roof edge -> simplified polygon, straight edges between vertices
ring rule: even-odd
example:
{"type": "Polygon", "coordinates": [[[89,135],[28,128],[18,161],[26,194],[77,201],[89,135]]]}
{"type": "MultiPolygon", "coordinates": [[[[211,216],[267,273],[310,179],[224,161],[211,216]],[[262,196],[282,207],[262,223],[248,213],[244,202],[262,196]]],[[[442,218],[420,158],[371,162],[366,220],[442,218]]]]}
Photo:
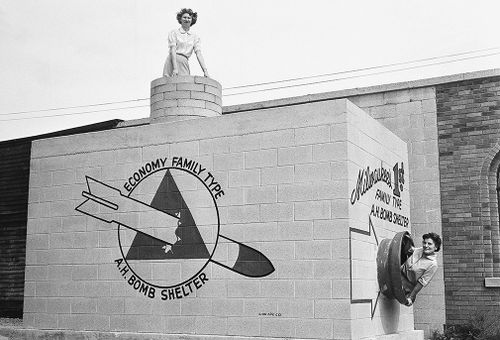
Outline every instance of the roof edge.
{"type": "Polygon", "coordinates": [[[500,68],[491,69],[441,76],[416,80],[364,87],[347,89],[321,93],[310,94],[301,96],[276,99],[266,101],[250,103],[240,104],[223,107],[223,114],[228,114],[240,112],[302,104],[311,102],[331,100],[359,95],[393,91],[405,89],[425,87],[473,79],[477,79],[500,76],[500,68]]]}

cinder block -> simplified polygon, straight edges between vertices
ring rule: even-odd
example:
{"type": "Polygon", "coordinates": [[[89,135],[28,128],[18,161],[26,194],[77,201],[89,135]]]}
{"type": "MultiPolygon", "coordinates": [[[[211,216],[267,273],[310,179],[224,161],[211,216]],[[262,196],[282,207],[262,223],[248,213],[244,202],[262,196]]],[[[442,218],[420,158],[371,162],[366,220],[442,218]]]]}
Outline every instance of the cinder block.
{"type": "Polygon", "coordinates": [[[316,127],[310,127],[300,128],[295,130],[295,145],[302,145],[322,143],[326,143],[330,141],[330,126],[318,126],[316,127]]]}
{"type": "Polygon", "coordinates": [[[259,222],[260,218],[259,205],[247,205],[243,206],[233,206],[228,208],[228,223],[242,223],[259,222]]]}
{"type": "Polygon", "coordinates": [[[58,314],[69,313],[71,312],[71,299],[57,298],[52,298],[47,300],[47,312],[50,313],[58,314]]]}
{"type": "Polygon", "coordinates": [[[275,221],[293,221],[293,203],[280,203],[274,204],[260,204],[260,217],[262,222],[275,221]]]}
{"type": "Polygon", "coordinates": [[[212,304],[213,312],[213,316],[240,316],[244,315],[244,299],[214,299],[212,304]]]}
{"type": "Polygon", "coordinates": [[[295,165],[294,182],[308,182],[325,180],[329,180],[331,177],[331,167],[330,163],[316,163],[312,164],[299,164],[295,165]]]}
{"type": "Polygon", "coordinates": [[[76,281],[83,280],[87,281],[90,280],[96,280],[98,276],[97,275],[98,271],[97,269],[97,265],[74,265],[76,266],[72,266],[72,279],[76,281]]]}
{"type": "Polygon", "coordinates": [[[229,138],[229,147],[231,153],[244,151],[259,150],[260,148],[260,136],[256,134],[250,134],[248,135],[244,135],[236,136],[229,138]]]}
{"type": "MultiPolygon", "coordinates": [[[[205,154],[209,155],[214,154],[220,154],[229,153],[229,142],[227,138],[223,137],[222,138],[218,138],[201,140],[199,141],[199,145],[200,155],[204,155],[205,154]]],[[[213,163],[217,164],[216,162],[213,163]]]]}
{"type": "Polygon", "coordinates": [[[295,282],[295,297],[300,298],[307,298],[311,299],[324,298],[332,298],[332,284],[331,280],[300,280],[295,282]]]}
{"type": "Polygon", "coordinates": [[[297,321],[296,319],[288,318],[279,318],[270,316],[270,317],[261,318],[261,336],[266,337],[277,337],[286,338],[295,336],[295,324],[297,321]]]}
{"type": "Polygon", "coordinates": [[[198,316],[196,319],[196,324],[195,329],[197,334],[227,334],[227,318],[212,317],[210,316],[204,317],[198,316]]]}
{"type": "Polygon", "coordinates": [[[327,278],[339,280],[340,279],[350,279],[350,261],[347,259],[336,259],[332,260],[327,260],[315,261],[313,265],[314,267],[314,278],[319,279],[325,279],[327,278]]]}
{"type": "Polygon", "coordinates": [[[276,166],[277,164],[277,149],[270,149],[268,150],[264,150],[248,152],[245,153],[245,168],[249,169],[256,168],[262,168],[276,166]]]}
{"type": "Polygon", "coordinates": [[[247,297],[251,297],[260,296],[260,281],[236,280],[231,280],[227,282],[228,297],[232,297],[236,298],[240,297],[242,298],[247,297]]]}
{"type": "Polygon", "coordinates": [[[151,86],[152,88],[167,84],[167,77],[162,77],[157,79],[156,79],[151,82],[151,86]]]}
{"type": "Polygon", "coordinates": [[[296,299],[289,299],[285,300],[281,299],[278,302],[277,310],[283,315],[292,318],[299,318],[310,319],[314,318],[314,300],[308,298],[304,299],[300,299],[294,298],[296,299]]]}
{"type": "Polygon", "coordinates": [[[181,315],[186,316],[193,316],[212,315],[213,311],[212,306],[212,299],[205,299],[198,298],[194,299],[181,299],[181,315]]]}
{"type": "Polygon", "coordinates": [[[209,93],[192,91],[191,94],[191,99],[194,99],[208,101],[215,103],[216,103],[216,96],[212,94],[209,93]]]}
{"type": "Polygon", "coordinates": [[[220,115],[222,114],[222,108],[220,104],[218,103],[213,103],[209,101],[205,101],[205,108],[209,110],[213,111],[220,115]]]}
{"type": "Polygon", "coordinates": [[[52,184],[55,185],[71,184],[75,182],[75,170],[73,169],[70,169],[66,170],[57,170],[53,171],[52,176],[52,184]]]}
{"type": "Polygon", "coordinates": [[[34,323],[35,327],[45,329],[52,329],[57,328],[58,318],[56,314],[43,314],[39,313],[34,315],[34,323]]]}
{"type": "Polygon", "coordinates": [[[271,184],[292,183],[294,178],[294,166],[283,166],[279,167],[263,168],[261,170],[261,185],[271,184]]]}
{"type": "Polygon", "coordinates": [[[95,297],[110,296],[110,284],[107,282],[95,281],[93,282],[85,282],[84,289],[84,296],[89,297],[95,297]]]}
{"type": "Polygon", "coordinates": [[[333,339],[333,320],[323,319],[298,319],[295,328],[296,337],[303,338],[326,339],[333,339]]]}
{"type": "Polygon", "coordinates": [[[264,132],[259,134],[260,138],[260,149],[276,148],[285,147],[290,147],[294,145],[295,136],[292,128],[287,130],[283,130],[264,132]]]}
{"type": "Polygon", "coordinates": [[[329,241],[321,241],[315,240],[317,241],[296,241],[295,245],[296,258],[299,259],[312,260],[310,259],[318,260],[327,259],[332,259],[332,255],[331,242],[329,241]]]}
{"type": "Polygon", "coordinates": [[[48,278],[48,271],[47,266],[27,266],[25,272],[25,280],[28,281],[40,281],[47,280],[48,278]]]}
{"type": "Polygon", "coordinates": [[[303,260],[300,261],[296,260],[289,260],[294,258],[293,242],[284,242],[288,248],[288,252],[291,257],[285,258],[285,256],[277,256],[272,253],[268,252],[268,253],[274,264],[276,269],[276,274],[279,279],[295,279],[299,277],[301,279],[312,279],[314,275],[313,274],[313,267],[311,261],[303,260]]]}
{"type": "Polygon", "coordinates": [[[196,329],[196,317],[192,316],[192,317],[183,316],[181,317],[168,317],[166,321],[166,329],[169,333],[178,334],[191,334],[195,333],[196,329]]]}
{"type": "Polygon", "coordinates": [[[308,201],[306,202],[298,202],[294,203],[294,216],[295,220],[306,220],[323,219],[327,219],[331,218],[331,201],[308,201]]]}
{"type": "Polygon", "coordinates": [[[278,185],[278,202],[308,201],[313,199],[315,194],[314,189],[310,184],[304,183],[297,184],[282,184],[278,185]]]}
{"type": "Polygon", "coordinates": [[[210,93],[216,96],[217,97],[222,97],[222,92],[220,88],[209,85],[205,85],[204,93],[205,92],[210,93]]]}
{"type": "Polygon", "coordinates": [[[191,99],[178,99],[177,101],[177,105],[180,107],[188,107],[201,108],[205,108],[205,101],[201,100],[191,99]]]}
{"type": "Polygon", "coordinates": [[[338,320],[346,320],[350,319],[350,301],[347,299],[326,299],[324,300],[315,300],[315,318],[326,318],[338,320]]]}
{"type": "MultiPolygon", "coordinates": [[[[214,170],[235,170],[244,169],[245,160],[244,159],[244,154],[240,153],[234,154],[226,154],[214,155],[214,170]]],[[[200,145],[200,150],[202,149],[200,145]]]]}
{"type": "Polygon", "coordinates": [[[278,149],[278,165],[291,165],[305,163],[310,163],[312,160],[313,151],[313,146],[303,146],[286,148],[282,148],[278,149]]]}
{"type": "Polygon", "coordinates": [[[240,317],[228,317],[227,320],[227,335],[246,336],[260,336],[260,322],[259,318],[255,317],[248,317],[244,318],[240,317]]]}
{"type": "Polygon", "coordinates": [[[51,233],[50,236],[50,248],[53,249],[62,249],[73,248],[74,233],[51,233]]]}
{"type": "Polygon", "coordinates": [[[361,108],[371,107],[376,106],[383,105],[384,103],[384,97],[383,93],[376,93],[374,94],[361,95],[357,96],[349,97],[349,100],[356,105],[361,108]]]}
{"type": "Polygon", "coordinates": [[[260,177],[260,173],[259,169],[251,169],[253,170],[230,171],[229,174],[229,186],[231,187],[254,186],[259,185],[260,177]]]}
{"type": "Polygon", "coordinates": [[[189,75],[184,76],[166,77],[163,78],[166,83],[169,84],[188,83],[194,83],[195,81],[194,77],[189,75]]]}
{"type": "MultiPolygon", "coordinates": [[[[190,91],[169,91],[163,93],[164,101],[167,100],[187,99],[188,99],[192,96],[191,95],[190,91]]],[[[164,107],[168,107],[170,106],[166,106],[164,107]]]]}
{"type": "Polygon", "coordinates": [[[265,297],[288,298],[294,298],[294,281],[276,280],[263,280],[261,283],[261,296],[265,297]]]}
{"type": "Polygon", "coordinates": [[[245,195],[245,202],[249,204],[262,203],[277,203],[277,189],[275,185],[269,185],[271,186],[253,187],[244,189],[245,195]]]}
{"type": "Polygon", "coordinates": [[[176,90],[179,91],[187,91],[202,92],[202,94],[204,90],[204,86],[203,84],[185,83],[179,83],[177,84],[176,85],[176,90]]]}
{"type": "Polygon", "coordinates": [[[71,313],[75,314],[90,313],[96,313],[97,309],[97,299],[85,298],[74,298],[72,299],[71,300],[71,313]]]}
{"type": "Polygon", "coordinates": [[[149,299],[147,300],[142,296],[138,296],[136,297],[132,297],[124,299],[124,314],[150,315],[152,312],[152,307],[153,301],[149,299]]]}
{"type": "Polygon", "coordinates": [[[24,311],[29,312],[42,313],[47,311],[47,299],[45,298],[25,297],[24,300],[24,311]]]}
{"type": "Polygon", "coordinates": [[[411,98],[409,90],[397,90],[399,91],[394,91],[384,92],[383,96],[384,100],[384,104],[397,104],[401,103],[410,102],[410,98],[411,98]]]}
{"type": "Polygon", "coordinates": [[[337,142],[324,144],[313,145],[313,156],[312,158],[314,162],[337,161],[347,160],[347,142],[339,141],[341,142],[337,142]]]}
{"type": "Polygon", "coordinates": [[[172,156],[180,156],[184,157],[189,156],[198,156],[199,154],[199,145],[198,141],[186,141],[188,142],[175,143],[170,145],[170,151],[172,156]]]}
{"type": "Polygon", "coordinates": [[[221,84],[213,79],[206,77],[195,76],[195,83],[199,84],[203,84],[208,85],[222,89],[222,88],[221,84]]]}
{"type": "Polygon", "coordinates": [[[281,240],[311,240],[313,235],[313,221],[293,221],[291,222],[278,222],[278,238],[281,240]]]}
{"type": "Polygon", "coordinates": [[[49,234],[30,234],[32,235],[27,235],[26,241],[26,245],[27,249],[33,250],[42,249],[48,249],[49,247],[49,234]]]}

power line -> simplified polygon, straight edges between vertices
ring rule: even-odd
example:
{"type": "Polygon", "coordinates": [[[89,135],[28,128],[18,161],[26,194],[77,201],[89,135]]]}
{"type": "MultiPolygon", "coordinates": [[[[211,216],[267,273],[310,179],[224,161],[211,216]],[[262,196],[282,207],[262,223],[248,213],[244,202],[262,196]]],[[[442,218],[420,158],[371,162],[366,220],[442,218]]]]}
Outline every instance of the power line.
{"type": "Polygon", "coordinates": [[[258,86],[295,81],[323,77],[339,75],[349,73],[357,72],[366,71],[374,69],[398,66],[402,65],[428,61],[439,59],[448,58],[464,55],[475,53],[483,52],[500,49],[500,46],[496,47],[483,49],[464,52],[445,55],[436,57],[432,57],[402,62],[393,63],[389,64],[384,64],[380,65],[337,72],[319,75],[308,76],[304,77],[292,78],[282,80],[259,83],[247,85],[243,85],[225,88],[222,90],[229,90],[241,88],[258,86]]]}
{"type": "Polygon", "coordinates": [[[454,60],[428,64],[396,69],[369,73],[368,74],[356,75],[325,80],[299,84],[295,84],[284,86],[271,87],[263,89],[254,90],[241,92],[232,94],[226,94],[225,97],[231,96],[254,93],[263,92],[273,90],[304,86],[332,82],[342,80],[351,79],[369,76],[402,71],[420,68],[430,66],[440,65],[450,63],[467,60],[485,57],[492,56],[500,54],[500,52],[495,53],[485,54],[486,55],[467,57],[454,60]]]}
{"type": "Polygon", "coordinates": [[[68,116],[85,114],[92,113],[102,112],[115,111],[120,110],[138,108],[147,107],[150,105],[142,105],[138,106],[133,106],[129,107],[117,108],[98,110],[86,111],[82,112],[70,113],[60,114],[50,115],[38,116],[30,117],[26,117],[7,119],[1,119],[0,121],[16,121],[20,120],[33,119],[44,118],[53,117],[68,116]]]}
{"type": "MultiPolygon", "coordinates": [[[[288,88],[311,85],[369,76],[395,72],[450,63],[467,60],[491,56],[500,54],[500,52],[493,53],[476,56],[467,57],[422,65],[417,65],[409,67],[382,71],[324,80],[298,84],[294,84],[240,92],[231,94],[226,94],[225,97],[230,96],[255,93],[288,88]]],[[[223,90],[274,84],[278,84],[293,81],[317,78],[351,73],[382,68],[397,66],[419,62],[433,60],[474,53],[499,49],[500,47],[494,47],[492,48],[458,53],[437,57],[426,58],[417,60],[375,66],[319,75],[310,76],[283,80],[238,86],[227,88],[223,90]]],[[[26,111],[7,113],[0,113],[0,115],[14,115],[41,112],[46,112],[59,110],[102,106],[107,105],[149,100],[149,98],[140,98],[137,99],[113,102],[56,108],[47,109],[32,111],[26,111]]],[[[81,112],[39,116],[5,119],[0,119],[0,121],[13,121],[31,119],[77,115],[100,112],[115,111],[120,110],[137,108],[150,106],[148,105],[126,107],[98,110],[94,110],[81,112]]]]}
{"type": "Polygon", "coordinates": [[[102,106],[116,104],[127,103],[131,102],[148,100],[151,98],[138,98],[140,99],[135,99],[122,101],[110,102],[91,104],[86,105],[72,106],[56,108],[45,109],[37,110],[26,111],[22,111],[7,113],[0,113],[0,117],[2,115],[10,115],[23,114],[39,112],[44,112],[61,110],[72,109],[90,107],[102,106]]]}

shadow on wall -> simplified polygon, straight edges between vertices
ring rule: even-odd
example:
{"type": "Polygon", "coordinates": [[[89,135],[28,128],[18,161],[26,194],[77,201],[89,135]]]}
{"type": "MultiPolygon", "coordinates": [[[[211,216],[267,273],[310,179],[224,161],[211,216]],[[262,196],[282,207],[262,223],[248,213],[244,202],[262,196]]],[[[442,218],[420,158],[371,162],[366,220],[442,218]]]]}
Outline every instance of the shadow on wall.
{"type": "Polygon", "coordinates": [[[381,316],[382,324],[385,334],[395,333],[398,331],[399,319],[401,305],[398,301],[394,299],[390,299],[382,295],[379,303],[380,312],[381,316]]]}

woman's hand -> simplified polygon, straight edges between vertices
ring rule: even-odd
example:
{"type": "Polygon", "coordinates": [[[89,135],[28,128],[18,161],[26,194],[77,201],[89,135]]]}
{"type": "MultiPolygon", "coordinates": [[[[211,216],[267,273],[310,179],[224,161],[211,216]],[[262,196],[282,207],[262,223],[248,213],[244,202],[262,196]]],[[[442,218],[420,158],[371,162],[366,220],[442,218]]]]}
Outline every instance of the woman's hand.
{"type": "Polygon", "coordinates": [[[405,305],[409,307],[413,305],[413,300],[409,297],[407,297],[405,305]]]}
{"type": "Polygon", "coordinates": [[[179,71],[177,70],[179,69],[174,69],[172,72],[172,76],[178,76],[179,71]]]}

